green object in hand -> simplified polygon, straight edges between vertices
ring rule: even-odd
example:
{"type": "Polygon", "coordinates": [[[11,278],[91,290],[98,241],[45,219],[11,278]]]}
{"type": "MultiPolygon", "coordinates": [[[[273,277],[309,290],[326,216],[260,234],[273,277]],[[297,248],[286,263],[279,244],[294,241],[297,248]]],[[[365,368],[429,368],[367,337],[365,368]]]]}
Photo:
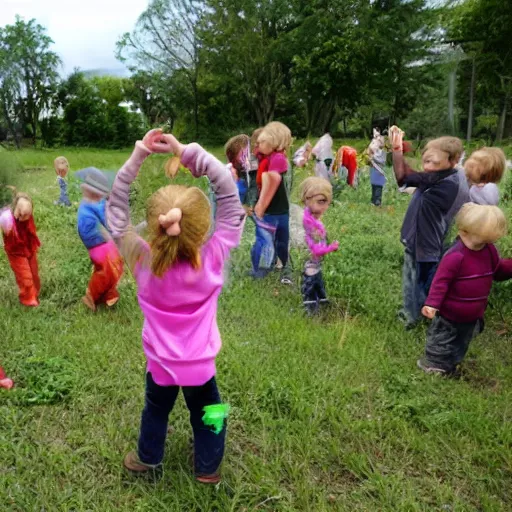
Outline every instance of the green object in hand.
{"type": "Polygon", "coordinates": [[[229,404],[214,404],[207,406],[203,407],[204,414],[202,418],[203,423],[207,426],[211,426],[215,434],[219,434],[222,430],[224,425],[224,421],[228,416],[230,408],[229,404]]]}

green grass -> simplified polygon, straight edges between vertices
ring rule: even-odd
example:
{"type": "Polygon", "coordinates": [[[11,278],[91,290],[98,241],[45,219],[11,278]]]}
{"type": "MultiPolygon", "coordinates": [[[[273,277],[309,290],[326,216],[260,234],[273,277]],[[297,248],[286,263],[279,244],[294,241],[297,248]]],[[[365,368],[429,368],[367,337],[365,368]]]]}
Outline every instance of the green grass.
{"type": "MultiPolygon", "coordinates": [[[[40,265],[43,286],[40,307],[31,311],[18,305],[14,280],[3,251],[0,257],[0,325],[3,332],[0,361],[19,386],[10,391],[0,390],[0,503],[5,511],[299,511],[510,511],[512,500],[512,342],[500,317],[511,318],[510,284],[495,285],[485,331],[470,347],[462,380],[446,380],[422,374],[414,366],[423,349],[426,325],[406,334],[394,318],[400,302],[402,251],[398,235],[408,198],[387,187],[382,210],[369,206],[369,181],[364,177],[358,190],[342,190],[340,201],[329,210],[325,220],[331,237],[340,239],[340,251],[325,258],[326,286],[335,305],[321,318],[307,321],[301,313],[300,276],[303,254],[294,249],[295,284],[290,289],[279,284],[277,274],[260,283],[245,278],[254,228],[248,222],[241,247],[234,254],[217,313],[224,346],[218,357],[218,380],[223,399],[232,405],[222,483],[217,489],[195,484],[187,459],[190,428],[182,399],[170,418],[175,432],[167,439],[164,480],[156,484],[139,482],[123,472],[122,458],[136,443],[144,393],[144,359],[140,338],[142,320],[131,275],[124,275],[120,288],[122,297],[117,309],[92,314],[80,304],[91,272],[88,256],[76,233],[76,206],[69,210],[52,206],[59,194],[51,161],[61,153],[67,156],[73,170],[92,165],[105,169],[119,169],[129,152],[64,149],[56,151],[24,151],[18,156],[27,170],[20,176],[21,188],[34,197],[36,221],[42,243],[40,265]]],[[[144,166],[133,190],[135,220],[142,220],[145,199],[166,180],[162,171],[163,157],[153,156],[144,166]]],[[[504,256],[512,256],[512,242],[510,236],[499,243],[504,256]]],[[[78,202],[79,190],[71,178],[71,199],[78,202]]],[[[180,174],[179,181],[191,183],[192,179],[180,174]]]]}

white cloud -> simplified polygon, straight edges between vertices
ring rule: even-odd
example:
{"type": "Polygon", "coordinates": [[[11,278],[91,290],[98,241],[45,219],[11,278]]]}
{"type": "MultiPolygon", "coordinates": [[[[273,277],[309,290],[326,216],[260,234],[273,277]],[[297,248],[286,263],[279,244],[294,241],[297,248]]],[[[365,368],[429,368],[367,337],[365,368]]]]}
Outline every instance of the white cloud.
{"type": "Polygon", "coordinates": [[[118,69],[124,67],[115,57],[115,43],[122,34],[132,30],[137,19],[147,6],[149,0],[87,0],[83,1],[43,0],[1,0],[0,17],[0,27],[14,23],[17,13],[27,21],[33,18],[47,29],[47,33],[55,42],[53,49],[59,54],[63,62],[63,74],[68,74],[76,67],[83,69],[111,68],[118,69]]]}

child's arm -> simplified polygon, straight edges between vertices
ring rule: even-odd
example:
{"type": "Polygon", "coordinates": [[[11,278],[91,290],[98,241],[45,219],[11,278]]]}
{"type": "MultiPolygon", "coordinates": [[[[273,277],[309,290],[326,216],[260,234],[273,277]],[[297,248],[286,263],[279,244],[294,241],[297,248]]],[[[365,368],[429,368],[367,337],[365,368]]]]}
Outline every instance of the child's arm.
{"type": "Polygon", "coordinates": [[[206,175],[209,179],[212,189],[216,197],[217,206],[215,224],[215,236],[221,240],[224,245],[230,249],[238,246],[243,231],[245,212],[241,204],[237,188],[231,174],[222,163],[196,143],[192,143],[181,147],[181,163],[188,168],[195,177],[206,175]]]}
{"type": "Polygon", "coordinates": [[[496,281],[503,281],[508,280],[512,278],[512,259],[500,259],[498,266],[494,274],[493,279],[496,281]]]}
{"type": "Polygon", "coordinates": [[[0,213],[0,228],[4,234],[9,234],[13,227],[13,216],[10,210],[9,209],[5,209],[4,211],[0,213]]]}
{"type": "Polygon", "coordinates": [[[338,250],[339,246],[338,240],[328,245],[324,240],[318,240],[314,239],[319,235],[322,239],[325,235],[325,229],[322,223],[311,215],[308,209],[304,210],[303,225],[305,232],[305,240],[308,248],[314,257],[321,257],[331,252],[338,250]]]}
{"type": "Polygon", "coordinates": [[[406,163],[403,154],[403,139],[404,133],[398,128],[393,126],[390,129],[389,137],[392,148],[393,168],[398,185],[401,186],[405,184],[407,176],[417,173],[406,163]]]}
{"type": "Polygon", "coordinates": [[[429,307],[438,310],[440,309],[451,284],[454,279],[457,275],[462,261],[463,256],[458,252],[454,251],[445,255],[442,259],[437,270],[431,286],[429,294],[425,302],[425,307],[429,307]]]}

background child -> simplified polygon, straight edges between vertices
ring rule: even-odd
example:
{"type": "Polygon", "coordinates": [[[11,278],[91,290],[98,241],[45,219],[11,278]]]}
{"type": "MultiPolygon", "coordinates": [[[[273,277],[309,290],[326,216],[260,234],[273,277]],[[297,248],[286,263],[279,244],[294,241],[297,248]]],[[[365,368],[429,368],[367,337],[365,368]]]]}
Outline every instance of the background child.
{"type": "Polygon", "coordinates": [[[302,168],[307,164],[311,157],[312,151],[312,146],[310,142],[306,141],[302,146],[298,148],[294,154],[293,159],[293,164],[298,167],[302,168]]]}
{"type": "Polygon", "coordinates": [[[468,200],[469,192],[466,178],[455,167],[462,152],[462,142],[454,137],[443,137],[430,142],[423,152],[422,161],[424,172],[416,172],[409,167],[403,158],[403,132],[394,125],[390,130],[389,136],[393,151],[393,167],[398,186],[416,187],[404,219],[401,232],[401,240],[405,248],[403,272],[403,307],[398,316],[405,324],[406,328],[412,328],[420,317],[420,311],[426,297],[438,263],[443,251],[443,243],[452,221],[461,206],[468,200]]]}
{"type": "Polygon", "coordinates": [[[117,175],[108,204],[108,222],[115,240],[120,244],[137,283],[139,304],[144,316],[142,339],[147,362],[146,397],[137,452],[129,452],[124,460],[125,467],[136,474],[160,471],[169,417],[181,386],[189,412],[194,435],[194,464],[196,480],[205,483],[216,483],[220,481],[219,468],[223,458],[226,430],[225,422],[217,433],[203,421],[204,408],[221,403],[215,377],[215,358],[222,345],[216,319],[218,297],[223,285],[223,270],[231,250],[238,245],[243,231],[245,214],[240,202],[235,184],[221,163],[197,144],[182,145],[172,136],[153,130],[145,136],[143,143],[138,142],[132,155],[117,175]],[[151,152],[171,152],[181,157],[182,164],[191,170],[194,177],[207,176],[217,197],[217,214],[214,234],[208,239],[210,228],[210,203],[200,188],[171,185],[159,189],[149,199],[147,213],[149,244],[129,229],[129,190],[144,160],[151,152]]]}
{"type": "Polygon", "coordinates": [[[472,153],[465,163],[464,167],[470,186],[469,196],[472,202],[483,205],[498,205],[499,201],[499,189],[496,184],[501,180],[506,168],[506,158],[504,153],[500,148],[485,147],[472,153]]]}
{"type": "Polygon", "coordinates": [[[339,179],[346,181],[347,184],[352,187],[357,187],[357,171],[358,167],[357,160],[357,150],[349,146],[341,146],[338,150],[336,154],[335,167],[336,173],[339,179]]]}
{"type": "Polygon", "coordinates": [[[58,200],[53,204],[57,205],[72,206],[68,196],[66,176],[69,170],[69,165],[68,161],[65,157],[61,156],[54,159],[54,166],[57,176],[57,181],[59,185],[60,191],[60,195],[58,200]]]}
{"type": "Polygon", "coordinates": [[[110,308],[120,300],[117,285],[122,275],[123,269],[123,261],[114,242],[110,238],[108,234],[105,215],[106,201],[109,191],[109,183],[105,175],[98,169],[91,167],[75,173],[83,182],[81,186],[83,198],[78,209],[77,220],[78,233],[88,252],[94,268],[85,295],[82,299],[83,303],[92,311],[96,311],[96,306],[101,303],[105,303],[110,308]]]}
{"type": "Polygon", "coordinates": [[[370,161],[370,180],[372,188],[371,203],[376,206],[381,206],[382,202],[382,192],[387,180],[384,171],[386,161],[385,142],[384,138],[377,129],[374,129],[374,137],[368,148],[368,154],[370,161]]]}
{"type": "Polygon", "coordinates": [[[433,320],[428,330],[425,354],[424,358],[418,360],[418,366],[425,371],[446,374],[453,373],[466,354],[471,340],[483,330],[483,318],[493,280],[503,280],[512,278],[512,259],[505,260],[501,259],[493,243],[506,234],[506,219],[501,210],[494,206],[485,206],[467,203],[461,209],[456,218],[459,237],[456,243],[443,257],[439,265],[428,296],[422,311],[423,315],[433,320]]]}
{"type": "Polygon", "coordinates": [[[33,216],[33,204],[29,195],[18,191],[15,195],[11,208],[4,209],[0,214],[0,227],[3,234],[4,248],[15,277],[19,290],[19,297],[20,303],[26,306],[34,307],[39,305],[39,295],[41,286],[38,269],[37,252],[41,244],[38,237],[33,216]]]}
{"type": "MultiPolygon", "coordinates": [[[[289,252],[289,202],[284,179],[288,170],[288,163],[286,152],[291,144],[291,133],[288,127],[279,122],[272,122],[264,127],[258,138],[258,152],[263,155],[262,162],[267,156],[268,160],[268,168],[262,170],[260,195],[257,203],[254,208],[254,213],[259,220],[276,228],[275,237],[275,246],[276,254],[282,264],[281,277],[281,284],[291,284],[291,271],[288,266],[289,252]]],[[[253,272],[257,272],[259,266],[261,254],[267,241],[261,236],[261,231],[256,229],[256,240],[251,252],[253,272]]]]}
{"type": "Polygon", "coordinates": [[[315,159],[315,176],[330,180],[332,173],[332,168],[334,157],[332,148],[333,146],[333,140],[330,134],[326,133],[316,143],[311,152],[315,159]]]}
{"type": "Polygon", "coordinates": [[[309,177],[301,185],[301,200],[305,206],[303,221],[306,244],[311,254],[305,265],[302,286],[303,304],[308,314],[318,313],[319,305],[328,303],[321,268],[321,264],[323,256],[338,249],[340,243],[336,241],[331,244],[327,244],[327,234],[321,219],[332,200],[332,187],[329,181],[318,177],[309,177]]]}
{"type": "Polygon", "coordinates": [[[240,201],[245,205],[250,182],[249,173],[250,164],[249,160],[250,152],[250,140],[248,136],[244,134],[240,134],[229,139],[225,146],[225,152],[228,162],[239,192],[240,201]]]}

